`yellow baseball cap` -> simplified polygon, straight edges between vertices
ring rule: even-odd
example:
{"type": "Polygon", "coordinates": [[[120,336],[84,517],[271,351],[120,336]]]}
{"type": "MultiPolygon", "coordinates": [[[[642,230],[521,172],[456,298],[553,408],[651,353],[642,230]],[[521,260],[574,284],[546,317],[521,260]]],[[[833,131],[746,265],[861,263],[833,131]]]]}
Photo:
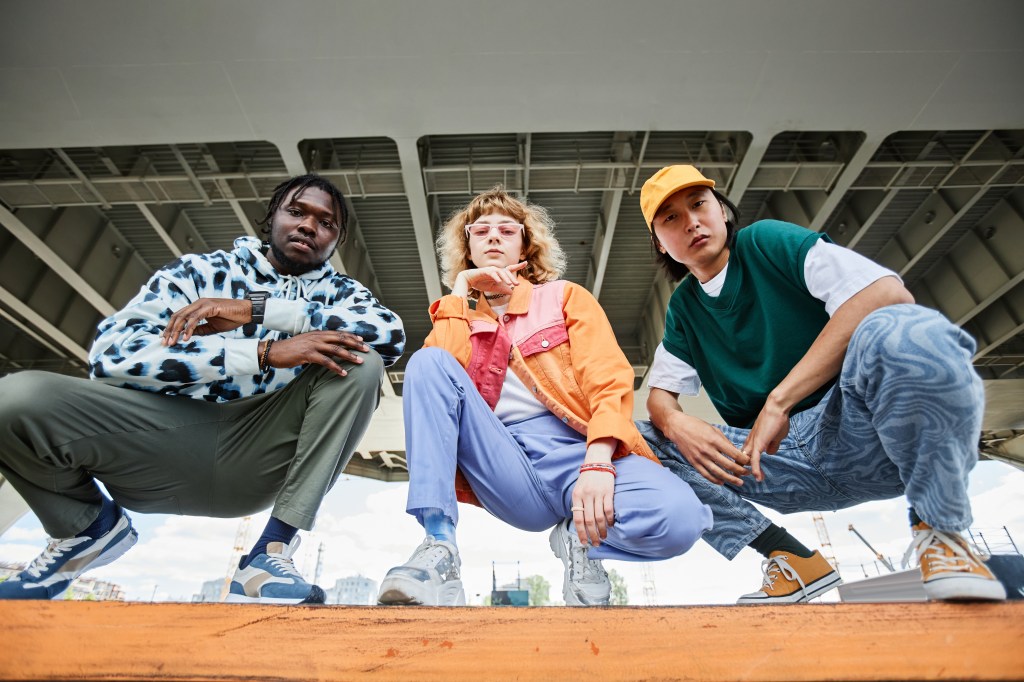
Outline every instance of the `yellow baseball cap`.
{"type": "Polygon", "coordinates": [[[714,188],[715,182],[705,177],[693,165],[673,165],[661,169],[648,179],[643,185],[640,196],[641,209],[649,230],[652,230],[653,219],[661,204],[677,191],[690,187],[699,185],[714,188]]]}

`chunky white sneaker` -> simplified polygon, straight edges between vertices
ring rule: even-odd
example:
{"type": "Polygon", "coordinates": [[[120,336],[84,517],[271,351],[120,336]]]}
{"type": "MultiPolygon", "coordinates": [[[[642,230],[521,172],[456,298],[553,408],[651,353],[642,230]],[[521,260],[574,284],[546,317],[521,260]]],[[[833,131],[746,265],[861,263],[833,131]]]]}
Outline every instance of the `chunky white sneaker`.
{"type": "Polygon", "coordinates": [[[382,582],[378,599],[378,604],[389,605],[461,606],[466,604],[463,586],[460,576],[461,562],[456,545],[427,536],[405,564],[390,569],[382,582]]]}
{"type": "Polygon", "coordinates": [[[923,522],[913,526],[914,539],[903,558],[903,567],[909,566],[910,557],[915,554],[919,562],[925,594],[932,600],[1006,600],[1006,590],[980,558],[972,550],[960,533],[935,530],[923,522]]]}
{"type": "Polygon", "coordinates": [[[600,560],[592,560],[588,558],[588,547],[582,545],[575,531],[568,528],[572,523],[572,519],[555,525],[549,537],[549,543],[554,553],[562,560],[564,567],[563,598],[567,606],[600,606],[609,604],[611,585],[609,577],[600,560]]]}
{"type": "Polygon", "coordinates": [[[281,542],[270,542],[267,546],[267,551],[256,556],[243,568],[236,569],[225,602],[238,603],[282,604],[324,604],[326,595],[319,586],[307,582],[296,569],[292,557],[300,544],[300,536],[296,535],[288,546],[281,542]]]}
{"type": "Polygon", "coordinates": [[[136,543],[138,536],[131,524],[130,517],[120,509],[120,518],[110,531],[95,539],[84,535],[65,539],[50,539],[46,548],[24,571],[0,583],[0,599],[55,599],[62,595],[74,580],[85,571],[107,565],[122,555],[136,543]]]}

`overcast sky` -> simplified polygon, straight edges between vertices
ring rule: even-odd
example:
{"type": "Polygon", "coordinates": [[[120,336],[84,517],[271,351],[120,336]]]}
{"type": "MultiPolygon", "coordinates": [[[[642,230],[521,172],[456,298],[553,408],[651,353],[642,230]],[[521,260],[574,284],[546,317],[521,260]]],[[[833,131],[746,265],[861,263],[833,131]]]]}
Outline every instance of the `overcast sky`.
{"type": "MultiPolygon", "coordinates": [[[[336,579],[361,574],[379,582],[390,567],[404,562],[422,539],[421,527],[404,512],[407,485],[344,476],[326,498],[315,532],[304,534],[296,562],[307,578],[312,580],[319,543],[325,544],[321,586],[331,588],[336,579]]],[[[128,600],[190,601],[205,581],[225,577],[239,520],[138,514],[131,514],[141,537],[138,544],[114,564],[89,572],[90,576],[121,584],[128,600]]],[[[551,582],[551,601],[561,600],[562,566],[548,548],[547,533],[528,533],[511,528],[476,507],[462,505],[458,537],[463,563],[463,578],[469,604],[478,604],[490,592],[492,561],[500,584],[537,573],[551,582]]],[[[760,556],[748,548],[730,563],[701,541],[689,553],[668,561],[650,563],[658,605],[734,603],[739,594],[755,590],[760,584],[760,556]]],[[[862,579],[865,569],[875,575],[871,552],[847,529],[852,523],[876,548],[898,562],[910,541],[905,499],[901,498],[823,514],[844,581],[862,579]]],[[[996,462],[979,462],[970,484],[976,528],[985,531],[985,537],[996,538],[995,529],[1006,526],[1019,547],[1024,543],[1024,472],[996,462]]],[[[28,513],[0,539],[0,560],[28,562],[45,546],[46,536],[35,517],[28,513]]],[[[820,547],[811,514],[768,514],[813,549],[820,547]]],[[[631,604],[645,604],[641,564],[608,561],[605,566],[616,569],[627,581],[631,604]]],[[[248,543],[252,542],[267,520],[267,513],[253,518],[248,543]]],[[[835,600],[834,591],[824,599],[835,600]]]]}

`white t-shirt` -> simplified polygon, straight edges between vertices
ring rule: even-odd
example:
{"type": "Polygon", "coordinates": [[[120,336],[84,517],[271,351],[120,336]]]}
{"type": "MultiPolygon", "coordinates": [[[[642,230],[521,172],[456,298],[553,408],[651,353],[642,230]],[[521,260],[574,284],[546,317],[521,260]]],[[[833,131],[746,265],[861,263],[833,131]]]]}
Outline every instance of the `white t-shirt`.
{"type": "MultiPolygon", "coordinates": [[[[503,424],[509,424],[550,412],[510,368],[505,373],[502,389],[494,413],[503,424]]],[[[500,317],[506,312],[508,304],[500,306],[492,306],[492,310],[500,317]]]]}
{"type": "MultiPolygon", "coordinates": [[[[809,293],[825,303],[825,309],[830,318],[841,305],[872,283],[884,277],[891,276],[899,278],[896,273],[853,251],[820,239],[808,252],[804,264],[804,277],[809,293]]],[[[694,396],[698,394],[701,384],[695,369],[669,352],[659,342],[650,371],[649,386],[683,395],[694,396]]],[[[704,292],[711,297],[717,297],[721,292],[726,279],[728,264],[722,271],[701,286],[704,292]]]]}

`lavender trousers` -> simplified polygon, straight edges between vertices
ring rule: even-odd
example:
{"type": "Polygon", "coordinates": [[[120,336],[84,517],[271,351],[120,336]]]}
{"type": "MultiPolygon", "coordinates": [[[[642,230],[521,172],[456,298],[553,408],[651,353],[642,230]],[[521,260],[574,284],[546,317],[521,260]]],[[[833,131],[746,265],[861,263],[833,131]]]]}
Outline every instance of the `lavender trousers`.
{"type": "MultiPolygon", "coordinates": [[[[550,413],[507,425],[500,421],[479,394],[465,370],[449,352],[436,348],[423,348],[412,356],[406,370],[403,399],[410,486],[407,511],[423,523],[423,510],[438,509],[457,523],[458,515],[454,484],[456,467],[462,471],[484,509],[503,521],[526,531],[542,531],[570,517],[572,494],[586,450],[586,439],[550,413]]],[[[698,500],[691,487],[667,469],[642,456],[632,455],[615,460],[617,471],[614,496],[615,522],[603,543],[589,552],[590,558],[642,561],[667,558],[685,553],[712,524],[710,509],[698,500]]]]}

